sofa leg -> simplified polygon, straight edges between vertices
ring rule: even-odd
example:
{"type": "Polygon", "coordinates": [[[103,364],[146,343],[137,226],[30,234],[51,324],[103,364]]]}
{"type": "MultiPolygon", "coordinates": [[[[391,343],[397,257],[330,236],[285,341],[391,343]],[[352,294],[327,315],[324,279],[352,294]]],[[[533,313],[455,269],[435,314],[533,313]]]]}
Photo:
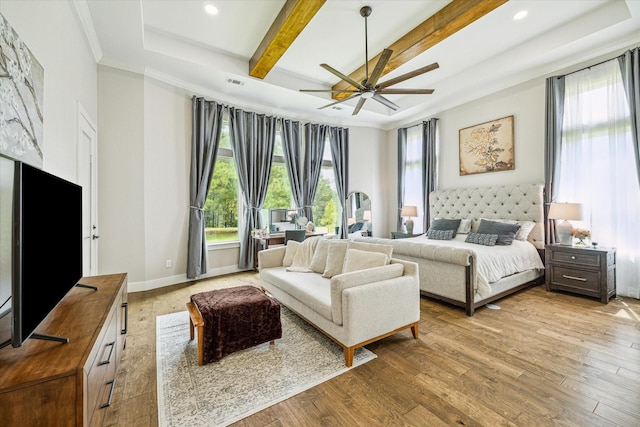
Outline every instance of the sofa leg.
{"type": "Polygon", "coordinates": [[[344,347],[344,351],[345,363],[346,367],[351,367],[353,363],[354,355],[355,351],[355,347],[344,347]]]}
{"type": "Polygon", "coordinates": [[[411,326],[411,331],[414,339],[417,339],[419,336],[419,322],[417,322],[411,326]]]}

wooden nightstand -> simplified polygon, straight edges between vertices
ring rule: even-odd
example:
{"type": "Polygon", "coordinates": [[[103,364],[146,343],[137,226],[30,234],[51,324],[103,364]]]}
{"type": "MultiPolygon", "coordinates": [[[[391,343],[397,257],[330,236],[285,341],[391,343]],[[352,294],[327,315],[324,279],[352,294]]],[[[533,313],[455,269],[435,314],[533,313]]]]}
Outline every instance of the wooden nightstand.
{"type": "Polygon", "coordinates": [[[413,234],[412,234],[401,232],[391,232],[391,238],[394,239],[402,239],[407,238],[420,236],[425,233],[413,234]]]}
{"type": "Polygon", "coordinates": [[[593,297],[599,298],[602,303],[608,303],[610,297],[616,297],[616,284],[615,271],[616,267],[615,248],[601,247],[594,248],[569,246],[556,244],[545,245],[545,261],[546,275],[545,284],[547,291],[560,290],[593,297]]]}

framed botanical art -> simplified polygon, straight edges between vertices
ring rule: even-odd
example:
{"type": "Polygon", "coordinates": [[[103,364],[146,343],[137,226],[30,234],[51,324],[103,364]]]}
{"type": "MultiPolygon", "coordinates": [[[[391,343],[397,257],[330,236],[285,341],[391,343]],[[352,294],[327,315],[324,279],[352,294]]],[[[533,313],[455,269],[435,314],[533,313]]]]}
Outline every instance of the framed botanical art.
{"type": "Polygon", "coordinates": [[[514,170],[514,140],[513,115],[459,130],[459,168],[461,176],[466,175],[497,171],[514,170]]]}

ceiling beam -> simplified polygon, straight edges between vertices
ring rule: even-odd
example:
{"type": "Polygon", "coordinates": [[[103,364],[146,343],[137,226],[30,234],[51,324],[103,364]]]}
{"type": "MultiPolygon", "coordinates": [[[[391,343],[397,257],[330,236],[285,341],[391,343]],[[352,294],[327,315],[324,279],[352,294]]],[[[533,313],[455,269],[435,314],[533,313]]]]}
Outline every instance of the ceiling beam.
{"type": "MultiPolygon", "coordinates": [[[[388,47],[393,53],[384,70],[383,75],[389,73],[402,65],[490,12],[509,0],[454,0],[388,47]]],[[[354,80],[361,83],[366,77],[366,69],[364,65],[349,75],[354,80]]],[[[355,89],[349,83],[341,81],[332,87],[333,90],[342,90],[355,89]]],[[[338,101],[350,95],[346,93],[335,93],[331,96],[338,101]]],[[[380,56],[380,53],[369,61],[369,68],[374,67],[380,56]]]]}
{"type": "Polygon", "coordinates": [[[326,1],[327,0],[287,0],[285,4],[276,18],[255,52],[249,62],[249,75],[258,78],[263,79],[273,67],[326,1]]]}

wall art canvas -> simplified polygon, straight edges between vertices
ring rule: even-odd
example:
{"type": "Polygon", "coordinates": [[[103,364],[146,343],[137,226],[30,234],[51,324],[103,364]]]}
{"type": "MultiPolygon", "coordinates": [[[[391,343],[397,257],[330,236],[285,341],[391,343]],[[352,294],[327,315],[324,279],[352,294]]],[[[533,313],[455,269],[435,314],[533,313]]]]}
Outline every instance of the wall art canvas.
{"type": "Polygon", "coordinates": [[[497,171],[514,170],[514,160],[513,115],[459,130],[459,158],[460,176],[466,175],[497,171]]]}
{"type": "Polygon", "coordinates": [[[10,157],[41,168],[43,164],[43,115],[44,69],[5,18],[0,13],[0,154],[10,157]]]}

